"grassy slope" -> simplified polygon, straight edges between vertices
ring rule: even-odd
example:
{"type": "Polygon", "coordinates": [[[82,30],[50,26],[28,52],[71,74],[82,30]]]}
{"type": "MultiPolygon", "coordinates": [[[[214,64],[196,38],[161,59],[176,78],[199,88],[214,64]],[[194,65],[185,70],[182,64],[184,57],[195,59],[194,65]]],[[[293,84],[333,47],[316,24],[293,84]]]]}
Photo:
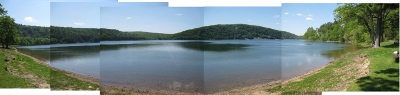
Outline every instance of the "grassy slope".
{"type": "Polygon", "coordinates": [[[366,51],[365,52],[370,55],[371,63],[369,66],[370,72],[367,76],[363,77],[362,77],[351,83],[351,84],[348,90],[353,91],[399,91],[399,63],[396,63],[394,58],[393,57],[392,53],[399,50],[399,48],[398,44],[390,44],[393,42],[388,42],[390,43],[383,43],[381,48],[371,49],[370,49],[366,51]]]}
{"type": "Polygon", "coordinates": [[[38,88],[38,85],[33,83],[36,82],[44,82],[50,84],[51,89],[62,90],[95,90],[99,88],[99,85],[90,83],[88,82],[82,81],[76,78],[68,76],[65,72],[51,69],[51,68],[42,64],[40,64],[36,62],[32,59],[26,56],[21,55],[16,53],[13,49],[9,50],[8,50],[1,48],[0,53],[0,68],[1,66],[0,73],[0,88],[38,88]],[[36,78],[28,78],[14,75],[9,72],[5,71],[4,67],[6,67],[10,70],[11,70],[19,75],[30,74],[31,74],[36,78]],[[5,62],[5,58],[11,60],[10,62],[5,62]],[[14,58],[17,60],[12,60],[14,58]],[[34,79],[36,81],[31,81],[34,79]]]}
{"type": "Polygon", "coordinates": [[[0,88],[30,88],[35,86],[29,84],[26,79],[20,78],[18,77],[13,75],[5,70],[4,68],[9,68],[8,64],[9,63],[5,62],[6,58],[6,53],[5,51],[7,50],[1,49],[0,52],[0,68],[1,66],[0,71],[0,88]]]}
{"type": "Polygon", "coordinates": [[[65,74],[63,71],[51,70],[51,80],[50,85],[52,90],[97,90],[101,87],[97,84],[94,84],[87,82],[82,81],[76,78],[71,77],[65,74]]]}
{"type": "Polygon", "coordinates": [[[340,59],[320,70],[316,73],[312,75],[304,77],[302,80],[292,82],[285,84],[266,90],[268,92],[286,94],[321,94],[318,92],[325,91],[340,91],[344,90],[355,91],[399,91],[399,75],[398,71],[399,65],[392,56],[392,53],[398,49],[398,44],[393,46],[392,42],[385,42],[381,44],[382,48],[369,48],[363,49],[355,53],[347,55],[347,56],[340,59]],[[358,74],[352,74],[352,72],[357,72],[360,70],[357,68],[353,68],[355,64],[362,64],[362,62],[356,62],[355,59],[360,56],[366,54],[370,62],[368,67],[370,71],[367,76],[358,78],[355,76],[358,74]],[[341,70],[343,72],[337,72],[341,70]]]}

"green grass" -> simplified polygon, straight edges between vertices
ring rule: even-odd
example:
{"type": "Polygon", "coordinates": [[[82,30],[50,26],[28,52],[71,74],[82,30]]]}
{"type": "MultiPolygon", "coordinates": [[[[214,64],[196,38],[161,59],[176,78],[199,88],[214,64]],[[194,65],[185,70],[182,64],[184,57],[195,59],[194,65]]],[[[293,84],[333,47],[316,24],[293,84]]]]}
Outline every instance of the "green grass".
{"type": "Polygon", "coordinates": [[[50,83],[51,89],[58,90],[95,90],[99,89],[100,86],[96,84],[94,84],[87,82],[82,81],[76,78],[71,77],[67,75],[63,71],[51,70],[51,81],[50,83]]]}
{"type": "Polygon", "coordinates": [[[25,74],[31,74],[38,79],[45,82],[50,84],[51,89],[62,90],[94,90],[99,89],[99,85],[83,81],[73,77],[67,75],[67,73],[62,71],[54,70],[47,66],[43,64],[40,64],[36,62],[32,59],[26,56],[21,55],[14,51],[14,49],[5,49],[1,48],[0,53],[0,88],[38,88],[38,86],[28,80],[33,80],[31,79],[23,78],[19,76],[14,75],[9,72],[5,71],[4,67],[7,67],[9,69],[13,69],[13,73],[14,71],[20,75],[25,74]],[[10,62],[6,63],[4,59],[7,59],[7,55],[10,62]],[[16,58],[13,61],[12,58],[16,58]]]}
{"type": "Polygon", "coordinates": [[[392,42],[381,43],[382,47],[378,48],[370,49],[366,51],[365,52],[370,55],[371,63],[369,66],[370,72],[367,76],[363,77],[362,77],[351,83],[351,84],[348,90],[353,91],[399,91],[399,63],[395,62],[395,60],[393,57],[392,53],[395,51],[399,51],[399,47],[398,44],[392,44],[392,42]]]}
{"type": "Polygon", "coordinates": [[[289,94],[321,94],[317,92],[328,91],[346,90],[351,91],[399,91],[399,65],[392,56],[392,53],[397,50],[398,52],[398,44],[395,44],[391,41],[381,43],[382,47],[378,48],[368,48],[362,49],[354,53],[347,55],[322,69],[318,72],[310,76],[303,78],[302,80],[280,85],[276,87],[270,89],[266,89],[265,91],[274,93],[275,92],[279,92],[284,95],[289,94]],[[355,62],[354,58],[361,56],[362,54],[366,54],[370,61],[369,67],[370,71],[367,76],[360,77],[358,78],[353,75],[347,73],[350,72],[356,72],[359,70],[356,68],[345,68],[350,67],[354,64],[362,64],[362,62],[355,62]],[[346,72],[342,72],[338,73],[334,70],[346,70],[346,72]],[[349,86],[343,86],[347,84],[349,86]],[[346,78],[344,79],[340,77],[346,78]]]}
{"type": "Polygon", "coordinates": [[[50,68],[42,64],[40,64],[36,63],[33,59],[30,58],[25,56],[19,55],[19,57],[25,62],[29,64],[22,64],[28,71],[33,73],[39,77],[40,78],[42,78],[45,79],[48,83],[50,79],[50,68]]]}
{"type": "Polygon", "coordinates": [[[7,64],[10,64],[5,62],[6,57],[5,52],[7,50],[1,49],[0,52],[0,68],[1,66],[0,71],[0,88],[30,88],[35,86],[30,85],[25,79],[21,78],[18,77],[11,74],[4,69],[6,66],[7,68],[7,64]]]}
{"type": "MultiPolygon", "coordinates": [[[[14,67],[18,67],[14,65],[16,63],[12,60],[8,63],[4,60],[8,59],[6,57],[6,53],[4,52],[8,51],[9,52],[11,50],[6,50],[2,48],[0,48],[0,68],[0,88],[30,88],[35,87],[26,80],[26,79],[15,76],[5,70],[6,66],[9,70],[11,66],[14,67]]],[[[18,72],[20,72],[19,70],[18,72]]]]}

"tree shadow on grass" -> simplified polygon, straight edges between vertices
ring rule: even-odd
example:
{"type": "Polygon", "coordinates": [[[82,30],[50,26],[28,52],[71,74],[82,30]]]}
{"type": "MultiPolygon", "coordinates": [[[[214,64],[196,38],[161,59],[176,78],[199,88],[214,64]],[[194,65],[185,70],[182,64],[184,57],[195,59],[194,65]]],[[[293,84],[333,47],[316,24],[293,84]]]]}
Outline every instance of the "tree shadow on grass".
{"type": "MultiPolygon", "coordinates": [[[[398,79],[397,81],[390,80],[385,78],[377,77],[365,76],[367,77],[362,77],[358,79],[356,83],[359,85],[362,91],[399,91],[399,83],[398,79]]],[[[399,77],[399,69],[391,68],[389,69],[383,70],[375,72],[375,73],[379,74],[383,74],[388,76],[389,77],[399,77]]]]}
{"type": "Polygon", "coordinates": [[[399,69],[393,68],[389,68],[389,69],[378,71],[374,73],[380,74],[384,74],[390,77],[399,77],[399,69]]]}
{"type": "Polygon", "coordinates": [[[381,47],[388,48],[399,48],[399,44],[393,43],[393,44],[385,46],[383,46],[381,47]]]}

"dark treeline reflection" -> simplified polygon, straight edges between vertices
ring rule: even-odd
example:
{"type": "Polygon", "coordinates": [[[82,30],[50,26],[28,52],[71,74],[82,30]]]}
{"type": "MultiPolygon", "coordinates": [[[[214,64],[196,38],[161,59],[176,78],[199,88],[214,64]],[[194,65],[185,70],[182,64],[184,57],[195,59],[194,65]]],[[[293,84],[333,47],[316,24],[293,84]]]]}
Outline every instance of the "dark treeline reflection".
{"type": "Polygon", "coordinates": [[[337,59],[344,55],[348,53],[352,53],[355,52],[360,49],[364,47],[361,45],[355,44],[357,45],[353,45],[345,46],[341,49],[333,50],[325,52],[324,51],[321,55],[325,57],[330,58],[337,59]]]}
{"type": "Polygon", "coordinates": [[[207,51],[220,52],[224,52],[236,50],[244,50],[248,48],[245,48],[251,45],[243,44],[214,44],[210,42],[203,42],[197,41],[199,42],[178,42],[177,45],[179,45],[181,47],[188,49],[196,50],[201,51],[207,51]]]}
{"type": "Polygon", "coordinates": [[[126,44],[110,45],[105,45],[104,44],[100,45],[101,52],[102,51],[107,51],[118,50],[122,49],[135,48],[144,48],[154,46],[159,46],[164,44],[126,44]]]}
{"type": "MultiPolygon", "coordinates": [[[[100,45],[79,46],[57,47],[51,47],[49,46],[45,48],[19,48],[19,51],[37,58],[41,60],[45,60],[49,61],[50,59],[53,60],[65,59],[77,57],[89,56],[93,55],[97,55],[102,51],[106,51],[133,48],[159,47],[163,46],[168,44],[160,42],[158,43],[147,43],[129,44],[107,45],[102,44],[100,45]]],[[[194,42],[172,42],[168,45],[173,45],[181,47],[187,49],[201,51],[223,52],[232,51],[238,51],[245,50],[251,45],[243,44],[213,44],[212,42],[208,42],[196,41],[194,42]]]]}
{"type": "Polygon", "coordinates": [[[52,61],[54,60],[67,59],[80,57],[91,56],[99,56],[100,52],[99,49],[100,51],[99,45],[95,45],[93,46],[79,46],[61,47],[52,47],[50,48],[51,52],[50,57],[52,61]]]}
{"type": "Polygon", "coordinates": [[[199,51],[207,51],[218,52],[237,51],[245,50],[248,48],[245,48],[250,46],[252,45],[242,44],[228,44],[230,43],[222,44],[214,44],[211,42],[194,41],[194,42],[170,42],[162,43],[163,42],[155,43],[148,44],[148,43],[130,44],[124,44],[112,45],[102,44],[101,47],[101,51],[115,50],[133,48],[141,48],[154,47],[158,47],[166,45],[173,45],[181,47],[187,49],[199,51]]]}
{"type": "Polygon", "coordinates": [[[25,54],[32,56],[39,59],[39,60],[48,61],[50,60],[50,52],[49,48],[38,48],[34,49],[24,48],[18,48],[18,51],[25,54]]]}

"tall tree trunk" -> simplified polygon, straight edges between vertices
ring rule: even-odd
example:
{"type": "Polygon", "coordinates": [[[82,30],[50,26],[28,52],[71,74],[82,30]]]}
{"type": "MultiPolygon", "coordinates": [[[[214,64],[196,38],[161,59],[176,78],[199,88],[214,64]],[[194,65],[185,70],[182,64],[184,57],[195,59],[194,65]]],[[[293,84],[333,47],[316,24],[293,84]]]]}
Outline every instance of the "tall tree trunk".
{"type": "Polygon", "coordinates": [[[372,47],[376,44],[375,41],[375,36],[374,23],[373,16],[371,13],[370,15],[371,26],[370,33],[371,43],[371,47],[372,47]]]}
{"type": "Polygon", "coordinates": [[[380,45],[381,39],[380,41],[382,34],[381,36],[382,26],[382,14],[377,14],[377,19],[376,34],[376,38],[374,48],[379,48],[380,46],[380,45]]]}
{"type": "Polygon", "coordinates": [[[383,37],[384,31],[384,27],[385,21],[384,23],[383,16],[382,18],[381,16],[382,22],[380,30],[380,42],[383,42],[384,41],[383,37]]]}

